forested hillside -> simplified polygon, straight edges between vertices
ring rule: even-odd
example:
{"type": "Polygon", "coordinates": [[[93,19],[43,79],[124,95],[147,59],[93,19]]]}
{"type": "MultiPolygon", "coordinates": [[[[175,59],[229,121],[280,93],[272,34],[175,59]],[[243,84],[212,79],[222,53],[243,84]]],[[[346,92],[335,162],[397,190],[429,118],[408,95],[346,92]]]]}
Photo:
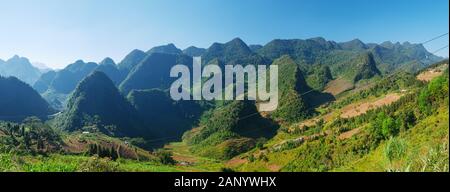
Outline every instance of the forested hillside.
{"type": "Polygon", "coordinates": [[[448,62],[430,53],[419,44],[386,42],[381,44],[365,43],[359,40],[339,43],[319,38],[300,40],[274,40],[263,46],[256,45],[250,46],[237,37],[226,43],[215,43],[206,49],[192,47],[182,50],[171,44],[155,47],[146,52],[135,49],[117,64],[109,57],[98,63],[79,60],[61,70],[44,73],[34,84],[33,88],[14,77],[0,78],[0,171],[94,171],[93,164],[102,164],[98,171],[317,171],[448,171],[448,62]],[[173,101],[168,91],[174,79],[169,76],[171,67],[178,64],[184,64],[191,68],[194,56],[202,56],[203,65],[218,65],[223,69],[225,65],[277,65],[279,69],[279,104],[277,110],[270,112],[259,112],[257,106],[260,101],[173,101]],[[25,159],[20,161],[13,160],[19,156],[25,159]]]}

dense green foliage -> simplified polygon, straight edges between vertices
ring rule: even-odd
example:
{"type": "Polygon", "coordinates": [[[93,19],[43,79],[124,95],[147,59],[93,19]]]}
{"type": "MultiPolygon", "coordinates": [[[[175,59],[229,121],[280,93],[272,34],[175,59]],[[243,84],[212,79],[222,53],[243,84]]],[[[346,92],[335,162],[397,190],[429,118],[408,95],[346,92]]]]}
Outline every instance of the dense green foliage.
{"type": "Polygon", "coordinates": [[[377,67],[374,59],[372,54],[370,53],[365,53],[360,56],[356,58],[356,62],[355,60],[356,66],[353,66],[355,71],[354,70],[354,74],[351,74],[353,72],[350,72],[351,76],[354,82],[356,82],[365,79],[369,79],[375,76],[375,75],[379,75],[381,74],[377,67]]]}
{"type": "MultiPolygon", "coordinates": [[[[184,132],[190,129],[199,118],[204,109],[194,101],[173,101],[168,93],[157,89],[151,90],[137,90],[133,91],[128,95],[128,99],[136,110],[141,123],[141,127],[145,127],[140,136],[148,138],[180,138],[184,132]]],[[[168,142],[165,139],[162,143],[168,142]]]]}
{"type": "Polygon", "coordinates": [[[6,123],[0,122],[0,132],[5,134],[0,136],[0,152],[12,153],[29,153],[34,154],[39,153],[43,154],[51,152],[58,152],[62,147],[62,141],[59,133],[55,132],[49,125],[43,123],[42,121],[35,117],[31,117],[26,119],[21,123],[6,123]]]}
{"type": "Polygon", "coordinates": [[[308,72],[307,78],[306,80],[308,85],[317,90],[323,90],[327,84],[329,82],[334,79],[333,78],[330,69],[328,66],[322,66],[318,65],[318,66],[313,68],[312,70],[308,72]]]}
{"type": "MultiPolygon", "coordinates": [[[[414,73],[415,71],[441,59],[428,52],[422,45],[406,43],[403,44],[386,42],[380,45],[374,44],[365,44],[357,39],[348,42],[338,43],[331,41],[327,41],[322,38],[314,38],[305,40],[294,39],[290,40],[274,40],[270,42],[262,48],[257,51],[262,56],[271,60],[274,60],[284,55],[289,55],[296,62],[303,66],[302,70],[311,70],[312,65],[319,64],[329,67],[334,77],[347,76],[348,80],[353,80],[358,65],[363,66],[362,63],[370,63],[368,72],[360,69],[363,75],[356,80],[362,77],[373,76],[374,72],[378,73],[373,64],[384,73],[389,73],[398,68],[414,64],[416,67],[410,67],[410,72],[414,73]],[[367,62],[362,62],[367,59],[361,59],[360,55],[365,55],[368,51],[373,54],[373,61],[367,62]]],[[[313,83],[312,87],[317,87],[313,83]]]]}
{"type": "MultiPolygon", "coordinates": [[[[367,127],[357,136],[352,139],[342,141],[330,136],[320,139],[317,141],[303,145],[296,149],[297,156],[295,160],[287,164],[284,170],[289,171],[327,171],[335,169],[339,167],[348,165],[348,163],[363,157],[380,146],[384,146],[385,157],[390,161],[398,160],[403,158],[407,147],[404,140],[397,138],[406,135],[411,134],[412,129],[421,129],[414,127],[419,126],[419,122],[431,118],[437,115],[441,116],[440,112],[435,109],[445,108],[443,116],[448,115],[448,74],[435,79],[420,90],[421,96],[424,92],[428,92],[427,96],[417,97],[417,94],[412,94],[404,97],[400,100],[392,105],[375,110],[356,118],[346,120],[338,119],[326,126],[326,129],[334,129],[344,127],[367,127]],[[434,111],[425,110],[415,107],[419,105],[425,107],[432,106],[434,111]]],[[[444,138],[448,136],[448,117],[441,120],[447,123],[439,131],[447,131],[438,137],[444,138]]],[[[434,124],[426,124],[427,129],[434,128],[434,124]]],[[[433,142],[439,142],[438,139],[433,142]]],[[[389,166],[386,170],[390,169],[389,166]]]]}
{"type": "Polygon", "coordinates": [[[343,99],[338,102],[332,104],[332,108],[338,108],[358,101],[364,99],[371,97],[378,97],[383,95],[389,92],[407,91],[410,89],[416,89],[414,88],[420,86],[424,83],[419,82],[412,74],[402,71],[398,71],[400,72],[395,72],[381,79],[377,80],[371,84],[367,86],[368,88],[354,93],[343,99]]]}
{"type": "Polygon", "coordinates": [[[69,131],[83,130],[93,132],[99,131],[110,135],[124,137],[134,137],[145,138],[140,146],[150,148],[157,146],[162,146],[169,141],[173,141],[181,137],[184,132],[190,129],[197,121],[204,110],[203,106],[194,101],[173,101],[167,93],[158,89],[150,90],[134,90],[128,95],[127,99],[120,94],[117,89],[108,77],[101,72],[96,71],[81,82],[70,98],[66,110],[54,120],[55,127],[69,131]],[[157,142],[146,143],[145,139],[168,138],[157,142]]]}
{"type": "Polygon", "coordinates": [[[119,154],[118,149],[117,149],[114,147],[109,148],[105,148],[100,145],[94,144],[90,144],[89,147],[88,152],[87,150],[88,155],[92,156],[96,155],[102,158],[110,158],[110,159],[115,161],[116,160],[119,158],[119,154]]]}
{"type": "Polygon", "coordinates": [[[279,65],[279,105],[276,111],[271,114],[274,118],[289,122],[294,122],[305,119],[309,115],[308,107],[302,95],[302,94],[310,90],[306,83],[302,73],[299,68],[289,56],[284,56],[274,62],[273,65],[279,65]]]}
{"type": "Polygon", "coordinates": [[[320,57],[324,54],[331,50],[337,48],[336,42],[326,41],[322,38],[314,38],[316,39],[300,40],[281,40],[277,39],[270,42],[262,48],[258,50],[259,54],[272,60],[279,58],[284,55],[289,55],[293,59],[299,63],[304,63],[311,64],[315,63],[315,59],[320,57]]]}
{"type": "Polygon", "coordinates": [[[262,118],[256,109],[256,106],[251,101],[234,101],[234,102],[214,110],[206,114],[200,124],[201,129],[197,132],[187,132],[184,137],[185,141],[195,146],[196,146],[193,150],[203,155],[219,159],[229,159],[254,147],[258,138],[269,138],[275,134],[276,127],[273,123],[266,119],[262,118]]]}
{"type": "Polygon", "coordinates": [[[56,120],[56,126],[64,130],[72,131],[86,128],[99,130],[106,133],[120,136],[129,135],[135,135],[137,127],[136,114],[135,110],[119,92],[112,82],[104,73],[96,71],[84,79],[78,86],[68,101],[67,108],[56,120]]]}

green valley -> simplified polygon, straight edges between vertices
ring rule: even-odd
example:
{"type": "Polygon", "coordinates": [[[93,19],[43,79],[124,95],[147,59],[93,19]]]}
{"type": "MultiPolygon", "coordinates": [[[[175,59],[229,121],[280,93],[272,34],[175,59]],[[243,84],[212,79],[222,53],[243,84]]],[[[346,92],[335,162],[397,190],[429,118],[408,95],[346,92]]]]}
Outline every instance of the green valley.
{"type": "Polygon", "coordinates": [[[448,61],[429,52],[420,44],[386,42],[381,44],[365,43],[359,40],[339,43],[321,38],[274,40],[265,45],[248,45],[238,37],[226,43],[214,43],[208,48],[189,47],[183,51],[172,44],[154,47],[148,51],[133,50],[121,61],[116,64],[110,57],[96,63],[79,60],[63,69],[44,73],[30,84],[30,80],[22,77],[0,77],[0,171],[13,172],[279,172],[448,172],[449,122],[449,84],[448,61]],[[257,106],[260,101],[238,100],[234,101],[175,101],[170,97],[169,88],[174,79],[169,76],[171,68],[178,64],[193,65],[193,57],[202,56],[203,65],[217,65],[221,68],[225,65],[277,65],[279,69],[279,107],[273,112],[261,112],[257,106]]]}

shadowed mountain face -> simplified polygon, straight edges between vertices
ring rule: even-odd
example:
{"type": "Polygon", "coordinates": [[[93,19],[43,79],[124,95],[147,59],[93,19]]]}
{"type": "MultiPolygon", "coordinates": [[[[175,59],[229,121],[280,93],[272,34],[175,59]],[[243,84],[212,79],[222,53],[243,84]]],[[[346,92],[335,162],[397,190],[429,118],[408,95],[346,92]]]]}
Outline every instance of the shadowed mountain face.
{"type": "Polygon", "coordinates": [[[290,57],[286,55],[274,61],[273,65],[279,65],[279,105],[276,111],[272,113],[272,116],[280,120],[290,122],[302,120],[308,116],[310,112],[308,108],[309,108],[305,99],[302,94],[312,89],[306,84],[306,82],[302,72],[298,66],[290,57]]]}
{"type": "Polygon", "coordinates": [[[168,89],[172,83],[176,79],[170,77],[170,71],[172,67],[178,64],[183,64],[189,67],[193,66],[192,65],[192,58],[188,56],[184,55],[179,55],[159,53],[153,53],[148,56],[131,71],[130,72],[127,77],[120,85],[120,89],[123,93],[127,94],[133,90],[153,89],[154,88],[164,89],[168,89]]]}
{"type": "Polygon", "coordinates": [[[15,56],[11,58],[6,61],[0,60],[0,75],[7,77],[12,76],[16,77],[30,85],[33,85],[39,78],[41,74],[40,70],[32,65],[28,59],[26,58],[15,55],[15,56]]]}
{"type": "Polygon", "coordinates": [[[86,63],[80,59],[74,63],[69,65],[65,68],[61,70],[57,71],[52,71],[48,72],[41,76],[39,80],[32,87],[39,92],[55,109],[62,110],[65,106],[66,101],[67,97],[76,87],[79,82],[88,75],[95,70],[99,66],[95,63],[90,62],[86,63]]]}
{"type": "MultiPolygon", "coordinates": [[[[166,137],[176,138],[181,136],[186,130],[190,129],[200,116],[204,109],[199,105],[193,101],[184,101],[174,102],[166,92],[159,90],[134,90],[127,96],[128,100],[121,94],[110,79],[103,72],[95,71],[79,84],[71,96],[67,104],[67,109],[55,120],[57,127],[68,131],[87,130],[92,131],[97,130],[109,135],[124,137],[141,137],[147,139],[166,137]]],[[[158,143],[154,143],[153,147],[158,143]]]]}
{"type": "Polygon", "coordinates": [[[86,127],[93,126],[97,129],[108,134],[120,136],[129,135],[136,135],[137,131],[137,116],[135,110],[119,92],[111,80],[102,72],[95,71],[87,77],[81,82],[79,84],[69,99],[66,110],[57,118],[58,127],[65,130],[72,131],[81,129],[86,127]]]}
{"type": "Polygon", "coordinates": [[[105,73],[113,82],[116,85],[120,84],[123,79],[125,78],[123,74],[118,68],[114,61],[110,58],[105,58],[99,65],[95,70],[98,71],[105,73]]]}
{"type": "Polygon", "coordinates": [[[55,112],[41,96],[27,84],[21,81],[15,77],[11,77],[5,78],[0,76],[0,120],[20,121],[30,116],[36,116],[43,119],[47,119],[47,115],[50,115],[55,112]]]}
{"type": "Polygon", "coordinates": [[[53,79],[48,86],[47,90],[53,90],[58,93],[67,94],[68,94],[73,91],[79,82],[99,66],[95,63],[91,63],[93,62],[86,63],[81,60],[79,60],[74,63],[69,65],[65,68],[57,72],[53,79]]]}
{"type": "Polygon", "coordinates": [[[41,75],[41,77],[37,80],[33,86],[34,89],[40,93],[43,93],[48,90],[50,84],[51,84],[57,73],[58,72],[53,71],[49,71],[41,75]]]}
{"type": "Polygon", "coordinates": [[[144,59],[147,55],[146,53],[140,50],[136,49],[135,49],[126,56],[118,65],[119,70],[128,72],[130,71],[144,59]]]}
{"type": "Polygon", "coordinates": [[[377,67],[372,53],[365,53],[356,59],[355,63],[357,63],[356,67],[355,65],[356,73],[353,78],[355,82],[365,79],[369,79],[377,75],[380,75],[381,73],[378,69],[377,67]]]}
{"type": "Polygon", "coordinates": [[[173,101],[168,93],[157,89],[153,89],[149,90],[135,90],[130,93],[127,98],[135,108],[141,121],[142,127],[145,127],[145,130],[142,130],[142,137],[151,138],[177,137],[180,138],[184,132],[190,129],[199,118],[204,109],[194,101],[173,101]]]}

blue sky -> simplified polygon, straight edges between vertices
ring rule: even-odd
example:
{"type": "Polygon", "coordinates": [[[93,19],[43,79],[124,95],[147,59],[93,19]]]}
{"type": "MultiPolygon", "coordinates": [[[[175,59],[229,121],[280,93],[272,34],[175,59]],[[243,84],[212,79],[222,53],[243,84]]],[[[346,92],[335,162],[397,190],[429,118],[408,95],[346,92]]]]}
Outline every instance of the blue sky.
{"type": "MultiPolygon", "coordinates": [[[[206,48],[214,42],[226,42],[235,37],[240,37],[249,44],[264,44],[273,39],[309,38],[319,36],[339,42],[346,41],[358,38],[365,42],[380,43],[387,40],[394,41],[419,43],[449,31],[449,0],[295,0],[147,0],[0,0],[0,58],[6,59],[16,54],[27,57],[34,62],[42,62],[53,68],[61,68],[78,59],[97,62],[106,57],[110,57],[119,62],[127,53],[136,48],[146,50],[154,46],[170,43],[174,43],[182,49],[192,45],[206,48]]],[[[448,45],[449,40],[447,36],[426,45],[429,52],[448,45]]],[[[448,48],[436,54],[448,57],[448,48]]]]}

